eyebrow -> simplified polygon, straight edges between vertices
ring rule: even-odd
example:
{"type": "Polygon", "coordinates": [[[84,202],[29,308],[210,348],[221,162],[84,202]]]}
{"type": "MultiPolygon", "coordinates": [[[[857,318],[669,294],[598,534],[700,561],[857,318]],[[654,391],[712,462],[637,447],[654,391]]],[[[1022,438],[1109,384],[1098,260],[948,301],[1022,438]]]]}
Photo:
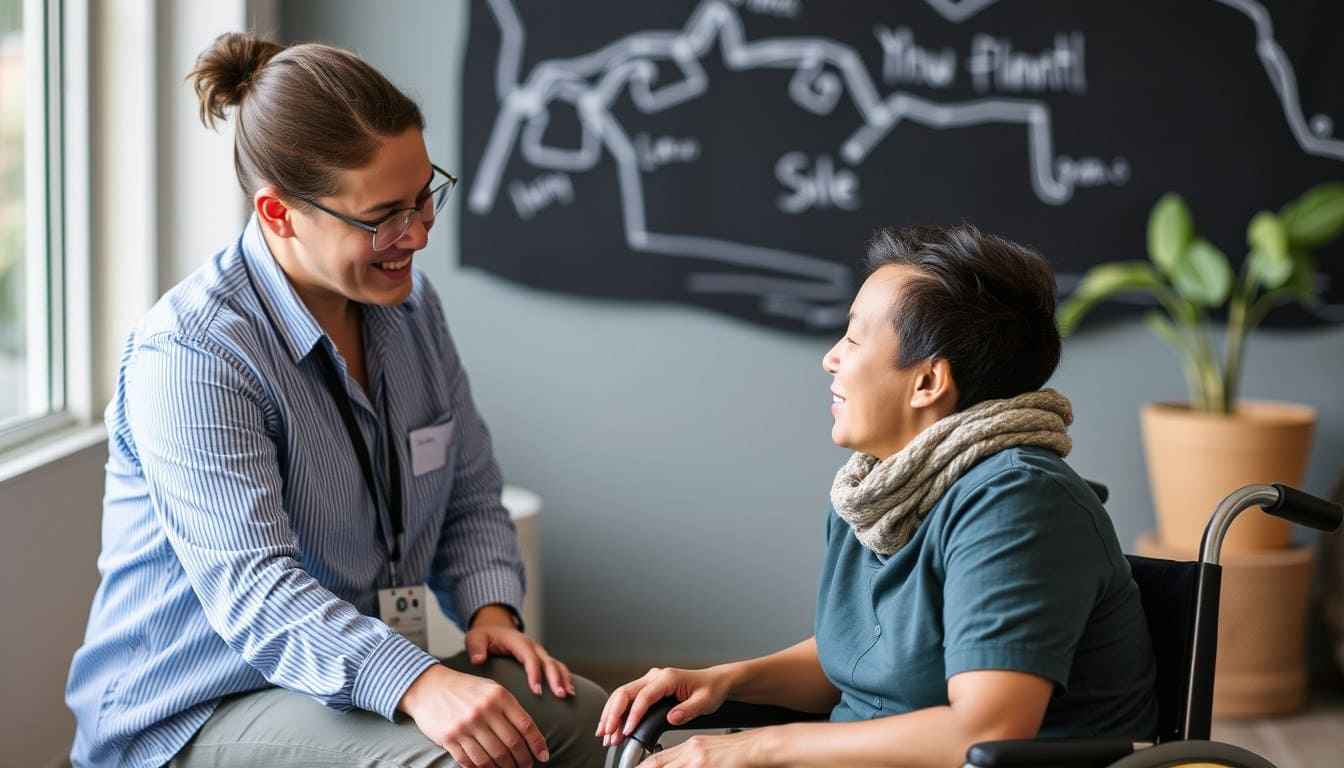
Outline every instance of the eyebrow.
{"type": "MultiPolygon", "coordinates": [[[[363,210],[360,215],[362,217],[367,217],[379,211],[392,208],[398,205],[402,202],[402,198],[398,198],[378,203],[363,210]]],[[[427,189],[432,182],[435,172],[432,166],[429,177],[418,193],[417,197],[427,189]]]]}

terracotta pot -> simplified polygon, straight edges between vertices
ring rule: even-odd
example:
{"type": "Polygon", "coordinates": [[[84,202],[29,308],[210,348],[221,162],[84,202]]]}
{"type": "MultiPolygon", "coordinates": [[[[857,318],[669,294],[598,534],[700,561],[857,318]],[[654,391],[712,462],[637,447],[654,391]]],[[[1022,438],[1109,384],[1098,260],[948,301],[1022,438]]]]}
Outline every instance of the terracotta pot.
{"type": "MultiPolygon", "coordinates": [[[[1233,416],[1202,413],[1181,404],[1155,403],[1142,407],[1141,424],[1148,471],[1162,543],[1186,550],[1197,550],[1204,526],[1218,503],[1227,495],[1245,484],[1279,482],[1301,486],[1317,412],[1310,407],[1285,403],[1242,401],[1233,416]]],[[[1244,512],[1234,524],[1223,544],[1223,553],[1249,552],[1288,547],[1290,524],[1255,510],[1244,512]]]]}
{"type": "MultiPolygon", "coordinates": [[[[1214,716],[1226,718],[1241,718],[1287,714],[1303,707],[1308,691],[1305,632],[1308,601],[1313,569],[1313,548],[1304,546],[1275,551],[1226,555],[1222,559],[1222,576],[1214,698],[1214,716]]],[[[1194,560],[1196,551],[1159,544],[1153,531],[1140,535],[1136,547],[1140,555],[1177,560],[1194,560]]]]}

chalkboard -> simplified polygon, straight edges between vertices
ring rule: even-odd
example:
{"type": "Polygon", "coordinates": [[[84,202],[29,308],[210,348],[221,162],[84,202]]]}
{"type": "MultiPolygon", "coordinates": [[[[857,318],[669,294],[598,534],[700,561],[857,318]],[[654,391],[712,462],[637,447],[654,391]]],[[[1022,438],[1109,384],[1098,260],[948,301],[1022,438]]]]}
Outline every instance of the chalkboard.
{"type": "MultiPolygon", "coordinates": [[[[1145,258],[1145,225],[1151,205],[1167,190],[1185,195],[1199,229],[1239,263],[1245,254],[1245,225],[1258,209],[1275,209],[1316,183],[1344,178],[1344,3],[1222,0],[1072,2],[1064,0],[707,0],[687,2],[481,0],[472,3],[463,77],[461,263],[534,288],[611,299],[684,302],[789,330],[829,333],[842,326],[858,281],[865,240],[878,225],[968,222],[1035,247],[1054,264],[1064,294],[1088,267],[1104,261],[1145,258]]],[[[1287,325],[1344,321],[1344,250],[1336,243],[1318,261],[1327,301],[1312,310],[1286,308],[1270,319],[1287,325]]]]}

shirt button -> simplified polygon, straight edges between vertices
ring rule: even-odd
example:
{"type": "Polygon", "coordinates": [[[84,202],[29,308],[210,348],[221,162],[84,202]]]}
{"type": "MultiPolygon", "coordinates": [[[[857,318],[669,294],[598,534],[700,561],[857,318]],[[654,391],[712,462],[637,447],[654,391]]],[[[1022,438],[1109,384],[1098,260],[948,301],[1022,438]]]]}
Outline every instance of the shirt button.
{"type": "Polygon", "coordinates": [[[877,624],[874,628],[874,635],[876,636],[880,636],[881,632],[881,626],[877,624]]]}

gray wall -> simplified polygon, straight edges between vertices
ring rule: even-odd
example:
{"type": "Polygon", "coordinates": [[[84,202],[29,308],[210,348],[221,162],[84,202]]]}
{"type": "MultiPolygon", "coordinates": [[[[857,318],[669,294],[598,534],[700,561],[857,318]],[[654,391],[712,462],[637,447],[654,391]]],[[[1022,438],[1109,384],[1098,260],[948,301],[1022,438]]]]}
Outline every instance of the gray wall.
{"type": "Polygon", "coordinates": [[[0,584],[5,589],[0,634],[0,690],[6,693],[0,708],[0,766],[42,766],[69,746],[74,730],[73,717],[63,702],[64,686],[70,660],[83,639],[89,606],[98,578],[96,562],[99,550],[102,471],[108,453],[102,442],[0,483],[0,584]]]}
{"type": "MultiPolygon", "coordinates": [[[[431,275],[442,296],[507,478],[544,496],[547,637],[556,652],[587,663],[692,663],[766,652],[809,633],[830,477],[846,455],[829,443],[828,381],[819,364],[828,342],[766,331],[691,308],[578,300],[532,292],[456,266],[454,217],[449,216],[416,262],[431,275]]],[[[1125,546],[1153,522],[1138,432],[1137,410],[1142,402],[1185,397],[1174,355],[1135,324],[1093,330],[1069,342],[1053,385],[1072,398],[1076,409],[1074,467],[1112,487],[1111,512],[1125,546]]],[[[406,1],[393,4],[322,0],[287,0],[281,7],[283,35],[292,40],[320,40],[354,49],[420,101],[430,123],[427,136],[433,158],[466,174],[457,154],[459,56],[467,10],[463,2],[406,1]]],[[[1321,421],[1306,486],[1324,493],[1344,462],[1344,330],[1289,335],[1264,333],[1253,340],[1248,356],[1246,396],[1304,402],[1319,408],[1321,421]]]]}

